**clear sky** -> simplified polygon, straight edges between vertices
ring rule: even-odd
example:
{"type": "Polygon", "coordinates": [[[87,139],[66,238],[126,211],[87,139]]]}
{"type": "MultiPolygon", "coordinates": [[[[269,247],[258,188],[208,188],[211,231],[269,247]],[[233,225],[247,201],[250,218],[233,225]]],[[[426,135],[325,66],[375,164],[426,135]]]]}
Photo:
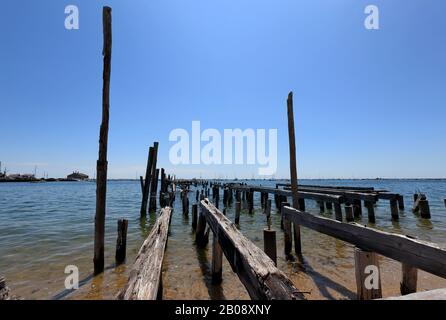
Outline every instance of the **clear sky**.
{"type": "Polygon", "coordinates": [[[109,178],[131,178],[143,174],[147,158],[147,148],[154,141],[160,141],[159,165],[182,177],[251,177],[257,175],[257,167],[240,165],[227,166],[184,165],[174,166],[169,161],[169,133],[176,128],[191,130],[192,120],[200,120],[202,128],[265,128],[277,128],[279,162],[276,177],[288,177],[288,139],[286,115],[286,98],[289,90],[294,92],[299,178],[446,177],[446,18],[446,2],[442,0],[304,0],[190,0],[74,1],[50,0],[40,1],[5,0],[0,7],[0,160],[10,173],[33,172],[36,165],[38,177],[45,172],[54,177],[64,176],[76,169],[93,176],[96,163],[101,112],[102,64],[102,5],[110,5],[113,10],[113,40],[109,148],[109,178]],[[364,29],[364,8],[371,3],[380,9],[380,30],[364,29]],[[66,30],[64,9],[69,3],[79,7],[79,30],[66,30]]]}

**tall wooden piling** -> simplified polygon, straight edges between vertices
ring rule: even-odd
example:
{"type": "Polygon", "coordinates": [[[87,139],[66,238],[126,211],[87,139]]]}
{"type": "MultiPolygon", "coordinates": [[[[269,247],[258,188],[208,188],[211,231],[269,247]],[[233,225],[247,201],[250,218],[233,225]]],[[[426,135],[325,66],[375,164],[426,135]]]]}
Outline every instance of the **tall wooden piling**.
{"type": "MultiPolygon", "coordinates": [[[[284,231],[284,249],[285,257],[289,257],[291,253],[292,247],[292,238],[291,227],[292,225],[290,220],[286,219],[283,218],[283,208],[281,211],[283,229],[284,231]]],[[[290,204],[288,203],[282,203],[282,208],[286,206],[290,206],[290,204]]]]}
{"type": "Polygon", "coordinates": [[[382,298],[381,279],[380,277],[379,264],[377,256],[374,252],[366,251],[356,247],[355,250],[355,270],[357,290],[357,296],[359,300],[369,300],[373,299],[382,298]],[[377,278],[377,283],[373,280],[377,278]]]}
{"type": "Polygon", "coordinates": [[[404,202],[404,197],[401,195],[399,195],[397,196],[398,206],[400,210],[404,210],[405,209],[404,202]]]}
{"type": "MultiPolygon", "coordinates": [[[[295,139],[294,112],[293,114],[293,93],[291,92],[288,94],[287,105],[288,128],[289,138],[290,167],[291,188],[292,194],[293,209],[299,209],[297,170],[296,150],[295,139]]],[[[294,226],[295,248],[296,254],[301,254],[301,247],[300,226],[297,224],[293,224],[294,226]]]]}
{"type": "Polygon", "coordinates": [[[156,169],[157,161],[157,155],[159,142],[154,142],[153,155],[152,167],[151,172],[150,193],[150,196],[149,211],[152,212],[156,211],[156,192],[158,176],[159,172],[157,168],[156,169]]]}
{"type": "Polygon", "coordinates": [[[112,40],[112,29],[111,25],[112,21],[110,7],[103,6],[103,35],[104,39],[103,46],[103,80],[102,103],[102,122],[100,127],[99,146],[99,154],[97,163],[96,196],[95,232],[94,247],[94,274],[98,274],[104,271],[104,249],[105,227],[106,203],[107,165],[108,167],[107,158],[108,132],[109,126],[109,100],[110,84],[111,62],[112,40]]]}
{"type": "Polygon", "coordinates": [[[144,188],[142,196],[141,208],[140,213],[141,217],[145,216],[147,213],[147,205],[149,196],[151,179],[151,174],[152,166],[154,151],[154,147],[150,147],[149,149],[147,165],[145,179],[144,184],[144,188]]]}
{"type": "Polygon", "coordinates": [[[116,246],[115,259],[116,265],[118,265],[124,262],[126,257],[126,242],[127,238],[128,220],[124,219],[119,219],[117,223],[117,233],[118,233],[116,246]]]}
{"type": "Polygon", "coordinates": [[[208,238],[208,234],[206,234],[206,219],[200,209],[200,212],[198,216],[198,220],[197,225],[195,241],[198,248],[204,248],[207,244],[209,239],[208,238]]]}

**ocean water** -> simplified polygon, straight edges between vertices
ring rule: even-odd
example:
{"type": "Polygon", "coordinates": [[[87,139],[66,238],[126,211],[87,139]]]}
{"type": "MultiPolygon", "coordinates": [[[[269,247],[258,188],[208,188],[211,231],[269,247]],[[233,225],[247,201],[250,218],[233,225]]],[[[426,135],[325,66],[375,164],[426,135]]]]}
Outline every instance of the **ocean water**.
{"type": "MultiPolygon", "coordinates": [[[[156,214],[147,215],[146,219],[141,220],[139,215],[141,196],[139,181],[109,181],[107,195],[106,238],[106,270],[101,276],[93,277],[93,237],[96,186],[94,182],[2,183],[0,185],[0,274],[5,276],[12,293],[26,299],[112,299],[125,284],[129,270],[142,243],[149,232],[156,218],[156,214]],[[128,218],[127,262],[117,268],[114,264],[117,222],[120,218],[128,218]],[[77,265],[80,275],[80,288],[72,293],[64,289],[65,269],[69,265],[77,265]]],[[[294,283],[299,290],[310,292],[305,296],[309,299],[355,299],[353,247],[343,242],[304,228],[302,230],[302,241],[304,262],[286,261],[283,256],[283,234],[280,228],[280,216],[277,212],[273,200],[272,216],[273,228],[277,230],[278,266],[294,283]]],[[[249,299],[246,291],[225,260],[223,266],[223,284],[216,286],[210,283],[210,252],[208,248],[197,250],[194,245],[194,235],[191,229],[191,218],[182,216],[181,204],[177,195],[163,270],[164,299],[249,299]]],[[[381,200],[377,203],[375,228],[414,236],[446,247],[446,210],[443,200],[446,196],[446,180],[300,180],[302,184],[367,186],[403,194],[406,208],[400,215],[400,220],[394,223],[391,219],[388,201],[381,200]],[[430,204],[432,220],[423,219],[411,212],[413,193],[419,190],[426,194],[430,204]]],[[[260,204],[260,194],[256,192],[254,202],[255,213],[249,214],[245,205],[241,213],[240,231],[257,245],[263,249],[263,229],[266,223],[260,204]]],[[[381,256],[380,263],[384,296],[399,295],[400,264],[381,256]]],[[[446,287],[446,280],[419,271],[419,290],[446,287]]],[[[315,202],[307,200],[307,211],[319,214],[319,209],[315,202]]],[[[264,181],[258,180],[247,183],[266,186],[275,186],[276,181],[264,181]]],[[[227,217],[234,221],[234,206],[227,208],[227,217]]],[[[368,225],[366,213],[358,222],[368,225]]],[[[195,204],[195,193],[189,193],[190,202],[195,204]]]]}

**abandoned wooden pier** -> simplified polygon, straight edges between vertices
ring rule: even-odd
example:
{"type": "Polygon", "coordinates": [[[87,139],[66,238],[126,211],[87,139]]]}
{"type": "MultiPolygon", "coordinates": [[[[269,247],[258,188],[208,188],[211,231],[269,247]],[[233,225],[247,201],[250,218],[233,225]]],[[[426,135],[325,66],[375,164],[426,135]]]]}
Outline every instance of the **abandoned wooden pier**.
{"type": "MultiPolygon", "coordinates": [[[[374,228],[376,203],[381,200],[389,201],[390,217],[394,222],[400,219],[400,210],[406,209],[402,195],[368,187],[304,185],[298,182],[293,102],[293,95],[291,91],[287,98],[287,111],[290,163],[290,183],[276,184],[275,188],[235,182],[229,183],[199,179],[181,180],[159,168],[157,163],[159,143],[155,142],[149,149],[145,177],[140,176],[141,196],[140,217],[144,218],[149,213],[159,212],[156,222],[140,250],[132,267],[128,281],[117,297],[121,299],[162,299],[162,267],[173,213],[173,203],[178,195],[181,200],[183,215],[192,214],[191,227],[195,236],[195,246],[202,247],[209,245],[209,237],[212,232],[212,283],[218,286],[222,281],[223,255],[252,299],[273,299],[294,300],[305,299],[304,293],[299,291],[299,285],[292,282],[277,266],[277,231],[271,228],[272,201],[268,196],[273,195],[276,210],[282,219],[281,227],[284,234],[284,256],[291,259],[293,243],[296,259],[302,258],[301,226],[355,245],[355,274],[358,299],[373,299],[382,297],[380,274],[371,287],[366,285],[367,268],[371,266],[380,271],[376,254],[383,255],[400,262],[402,270],[401,289],[402,296],[417,291],[417,273],[418,269],[446,278],[446,251],[434,244],[420,241],[411,237],[385,232],[374,228]],[[248,207],[248,214],[254,214],[254,195],[260,193],[261,205],[265,214],[265,228],[258,233],[263,232],[264,250],[259,248],[238,230],[242,203],[248,207]],[[334,217],[320,216],[306,212],[307,201],[316,201],[322,214],[334,214],[334,217]],[[353,222],[363,214],[364,207],[371,227],[365,227],[353,222]],[[235,203],[234,223],[225,215],[226,210],[235,203]],[[191,205],[190,198],[195,198],[195,203],[191,205]]],[[[104,33],[103,114],[100,132],[99,157],[97,163],[97,200],[95,226],[94,270],[96,275],[104,270],[104,232],[107,168],[107,153],[111,48],[111,8],[104,6],[103,15],[104,33]]],[[[116,264],[124,263],[127,223],[123,220],[118,223],[118,234],[116,250],[116,264]]],[[[412,211],[424,218],[430,218],[429,204],[425,195],[416,193],[412,211]]]]}

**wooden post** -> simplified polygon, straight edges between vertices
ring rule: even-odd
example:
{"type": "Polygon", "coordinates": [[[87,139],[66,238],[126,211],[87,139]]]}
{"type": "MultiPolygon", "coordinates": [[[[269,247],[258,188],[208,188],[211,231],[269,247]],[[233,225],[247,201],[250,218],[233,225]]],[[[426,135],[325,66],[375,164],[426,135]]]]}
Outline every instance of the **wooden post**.
{"type": "Polygon", "coordinates": [[[196,191],[196,200],[198,203],[200,193],[198,189],[196,191]]]}
{"type": "Polygon", "coordinates": [[[374,207],[373,203],[369,201],[365,201],[364,204],[368,211],[368,221],[371,223],[375,223],[375,214],[374,207]]]}
{"type": "Polygon", "coordinates": [[[117,223],[117,231],[118,233],[116,247],[115,259],[116,265],[118,265],[124,262],[126,257],[126,242],[127,238],[128,220],[124,219],[119,219],[117,223]]]}
{"type": "Polygon", "coordinates": [[[354,217],[357,218],[361,217],[362,215],[362,207],[361,200],[357,199],[356,198],[353,202],[353,209],[354,217]]]}
{"type": "Polygon", "coordinates": [[[153,212],[156,211],[156,191],[157,175],[157,171],[156,167],[157,163],[157,155],[159,142],[154,142],[153,150],[153,154],[151,166],[150,187],[150,191],[149,193],[150,197],[149,208],[149,212],[153,212]]]}
{"type": "Polygon", "coordinates": [[[446,206],[446,199],[445,197],[444,202],[445,208],[446,206]]]}
{"type": "Polygon", "coordinates": [[[182,201],[183,215],[188,215],[189,211],[189,207],[188,192],[185,188],[182,192],[182,201]]]}
{"type": "Polygon", "coordinates": [[[239,201],[236,202],[235,219],[235,224],[239,225],[240,219],[241,206],[241,202],[239,201]]]}
{"type": "Polygon", "coordinates": [[[269,199],[267,199],[266,202],[265,212],[266,216],[266,221],[269,228],[270,228],[271,224],[271,200],[269,199]]]}
{"type": "MultiPolygon", "coordinates": [[[[299,198],[298,201],[299,206],[299,210],[304,211],[305,211],[306,207],[305,209],[305,199],[303,198],[299,198]]],[[[328,208],[328,207],[327,205],[327,210],[328,208]]],[[[326,204],[328,205],[328,203],[326,204]]]]}
{"type": "Polygon", "coordinates": [[[150,188],[151,176],[152,165],[154,149],[155,148],[151,147],[149,149],[147,165],[145,179],[144,184],[144,188],[142,196],[142,200],[140,213],[141,217],[145,216],[147,213],[147,206],[150,188]]]}
{"type": "Polygon", "coordinates": [[[400,290],[402,295],[411,294],[411,293],[415,293],[417,289],[417,279],[418,269],[406,264],[402,263],[402,280],[400,284],[400,290]]]}
{"type": "Polygon", "coordinates": [[[400,210],[404,210],[405,209],[404,202],[404,197],[401,195],[399,195],[397,196],[398,206],[400,210]]]}
{"type": "MultiPolygon", "coordinates": [[[[291,221],[283,218],[283,208],[281,211],[283,228],[284,232],[284,250],[285,256],[288,258],[290,256],[292,247],[292,242],[291,225],[291,221]]],[[[286,206],[290,206],[290,204],[288,203],[282,203],[282,208],[286,206]]]]}
{"type": "Polygon", "coordinates": [[[346,220],[347,222],[351,222],[354,221],[353,210],[353,206],[351,205],[345,205],[345,210],[346,220]]]}
{"type": "Polygon", "coordinates": [[[192,229],[195,231],[197,227],[197,210],[198,206],[197,204],[193,204],[192,207],[192,229]]]}
{"type": "Polygon", "coordinates": [[[277,258],[276,237],[276,231],[271,229],[269,227],[265,228],[264,228],[263,232],[264,240],[264,252],[269,256],[276,266],[277,266],[277,258]]]}
{"type": "Polygon", "coordinates": [[[396,221],[399,220],[399,213],[397,201],[396,199],[392,199],[390,200],[390,204],[391,214],[392,220],[396,221]]]}
{"type": "Polygon", "coordinates": [[[108,140],[109,118],[109,98],[110,84],[111,62],[112,37],[111,20],[111,8],[105,6],[103,9],[103,35],[104,39],[103,48],[103,65],[104,63],[103,76],[102,107],[102,122],[100,127],[99,146],[99,152],[97,164],[96,212],[95,217],[94,261],[94,274],[98,274],[104,271],[104,249],[105,227],[106,203],[107,168],[107,150],[108,140]]]}
{"type": "Polygon", "coordinates": [[[140,182],[141,188],[141,192],[144,193],[144,181],[142,176],[140,176],[140,182]]]}
{"type": "Polygon", "coordinates": [[[341,204],[338,202],[334,204],[335,214],[335,219],[338,221],[342,222],[342,211],[341,204]]]}
{"type": "Polygon", "coordinates": [[[222,281],[222,256],[223,254],[222,249],[219,243],[218,238],[215,233],[213,233],[213,237],[212,256],[212,283],[215,284],[220,284],[222,281]]]}
{"type": "Polygon", "coordinates": [[[373,252],[363,250],[357,247],[355,249],[355,270],[357,289],[357,295],[359,300],[368,300],[373,299],[382,298],[381,281],[379,266],[377,255],[373,252]],[[373,281],[377,278],[377,283],[373,281]]]}
{"type": "MultiPolygon", "coordinates": [[[[299,207],[298,189],[297,172],[296,148],[295,141],[295,128],[294,124],[293,101],[293,93],[291,92],[288,94],[287,105],[288,129],[289,137],[290,168],[291,188],[292,196],[293,208],[298,209],[299,207]]],[[[300,227],[298,224],[294,224],[295,250],[297,255],[301,255],[301,246],[300,227]]],[[[284,229],[288,228],[289,226],[285,226],[285,221],[284,223],[284,229]]],[[[291,237],[291,234],[288,235],[291,237]]]]}
{"type": "Polygon", "coordinates": [[[320,213],[324,213],[325,210],[325,206],[324,201],[317,201],[318,204],[320,209],[320,213]]]}
{"type": "Polygon", "coordinates": [[[424,199],[419,199],[418,202],[420,214],[422,218],[430,219],[431,217],[429,205],[428,200],[424,199]]]}
{"type": "Polygon", "coordinates": [[[333,206],[332,202],[328,202],[324,203],[326,204],[326,209],[328,210],[332,210],[333,208],[333,206]]]}
{"type": "Polygon", "coordinates": [[[251,191],[250,189],[248,196],[249,194],[248,199],[248,206],[249,214],[252,214],[253,213],[254,201],[254,191],[251,191]]]}
{"type": "Polygon", "coordinates": [[[208,237],[206,234],[206,219],[200,209],[200,212],[198,218],[196,233],[196,243],[197,247],[202,248],[203,248],[207,245],[208,241],[208,237]]]}

